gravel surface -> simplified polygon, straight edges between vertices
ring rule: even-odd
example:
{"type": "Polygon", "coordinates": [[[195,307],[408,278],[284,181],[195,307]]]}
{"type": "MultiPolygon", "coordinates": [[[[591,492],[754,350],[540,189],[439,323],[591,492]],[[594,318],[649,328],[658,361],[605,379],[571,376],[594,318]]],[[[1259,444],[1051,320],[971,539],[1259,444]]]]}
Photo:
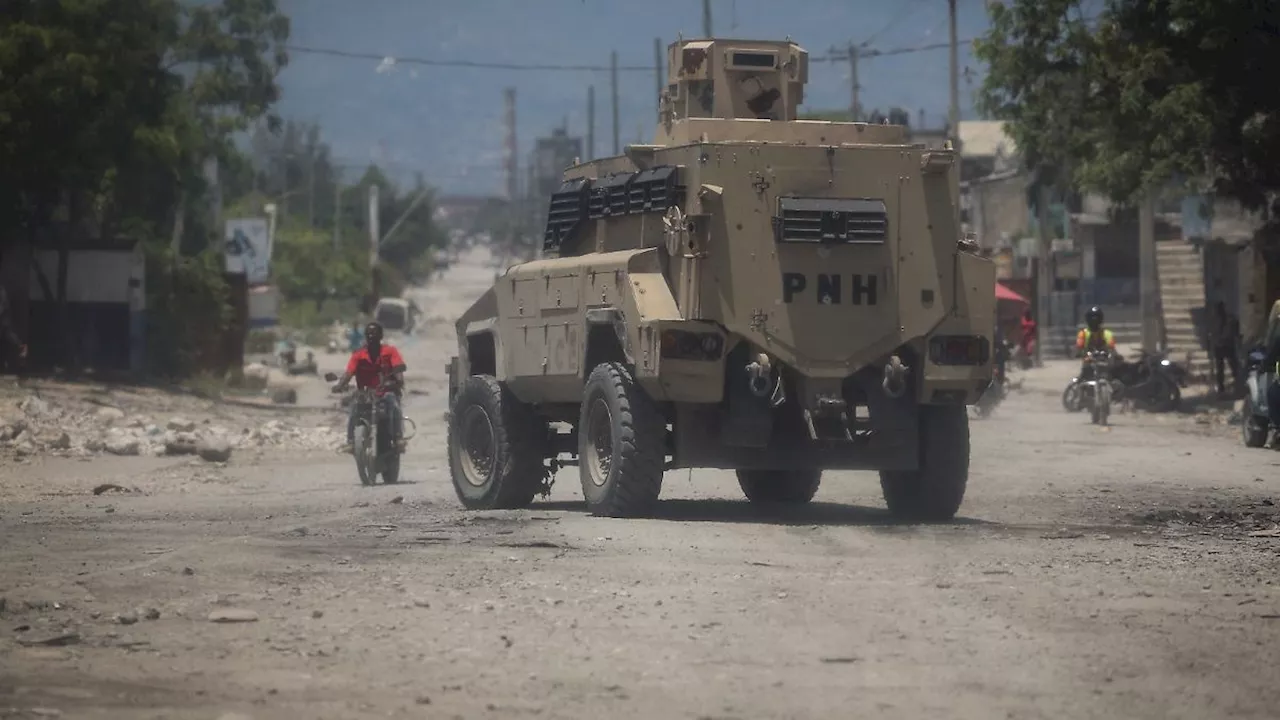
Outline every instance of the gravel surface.
{"type": "MultiPolygon", "coordinates": [[[[828,473],[813,505],[780,515],[748,506],[729,472],[668,472],[658,518],[633,522],[585,516],[575,471],[561,471],[552,497],[523,512],[462,512],[453,494],[444,457],[444,363],[451,352],[448,319],[493,277],[474,257],[417,298],[430,317],[422,333],[402,339],[414,390],[405,407],[417,426],[399,486],[360,487],[351,459],[327,449],[287,442],[236,450],[225,464],[187,457],[36,452],[0,468],[0,717],[137,718],[786,718],[1274,718],[1280,705],[1279,452],[1245,449],[1231,432],[1188,416],[1116,415],[1109,429],[1061,411],[1056,392],[1071,370],[1060,364],[1024,373],[1025,386],[985,421],[974,421],[970,491],[959,520],[942,526],[899,525],[888,519],[872,473],[828,473]]],[[[264,421],[241,407],[173,407],[199,424],[209,412],[259,428],[264,421]]],[[[340,430],[342,416],[316,409],[289,416],[292,426],[340,430]]],[[[299,392],[319,404],[325,386],[312,377],[299,392]]],[[[342,358],[322,355],[321,373],[342,358]]]]}

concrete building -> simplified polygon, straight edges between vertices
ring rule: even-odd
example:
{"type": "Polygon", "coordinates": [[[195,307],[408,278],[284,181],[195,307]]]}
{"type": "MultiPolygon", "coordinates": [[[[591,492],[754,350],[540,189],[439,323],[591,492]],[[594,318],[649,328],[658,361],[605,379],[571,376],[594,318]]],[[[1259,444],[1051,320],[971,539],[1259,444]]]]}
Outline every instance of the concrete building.
{"type": "Polygon", "coordinates": [[[553,130],[551,135],[537,138],[529,163],[529,179],[526,193],[532,233],[535,237],[534,244],[540,248],[551,196],[561,184],[564,170],[574,164],[575,160],[583,158],[583,138],[569,135],[566,125],[553,130]]]}

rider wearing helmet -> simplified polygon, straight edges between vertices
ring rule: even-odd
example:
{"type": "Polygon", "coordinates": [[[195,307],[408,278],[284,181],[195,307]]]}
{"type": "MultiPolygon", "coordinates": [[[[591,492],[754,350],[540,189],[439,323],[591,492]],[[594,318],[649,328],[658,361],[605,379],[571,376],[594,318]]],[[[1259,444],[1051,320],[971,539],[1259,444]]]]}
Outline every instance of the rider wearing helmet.
{"type": "Polygon", "coordinates": [[[1104,317],[1103,313],[1099,307],[1093,306],[1086,314],[1086,327],[1081,329],[1077,335],[1076,348],[1081,353],[1092,350],[1107,350],[1115,353],[1116,345],[1113,333],[1103,327],[1104,317]]]}
{"type": "MultiPolygon", "coordinates": [[[[1104,316],[1102,310],[1095,305],[1085,314],[1086,326],[1079,331],[1076,342],[1076,349],[1083,357],[1088,351],[1104,350],[1112,353],[1112,362],[1116,360],[1116,343],[1112,331],[1104,327],[1104,316]]],[[[1091,370],[1086,357],[1086,362],[1080,373],[1081,378],[1091,377],[1091,370]]]]}

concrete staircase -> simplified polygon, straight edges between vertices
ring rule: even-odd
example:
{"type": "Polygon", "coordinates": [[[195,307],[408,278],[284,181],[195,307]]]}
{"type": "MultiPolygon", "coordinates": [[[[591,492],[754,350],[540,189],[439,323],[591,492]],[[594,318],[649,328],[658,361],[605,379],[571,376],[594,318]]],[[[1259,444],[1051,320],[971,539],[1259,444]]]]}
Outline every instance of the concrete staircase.
{"type": "Polygon", "coordinates": [[[1165,342],[1170,358],[1185,364],[1193,377],[1208,377],[1211,371],[1211,363],[1205,347],[1204,332],[1207,319],[1202,257],[1195,247],[1182,241],[1164,241],[1156,243],[1157,265],[1165,342]]]}

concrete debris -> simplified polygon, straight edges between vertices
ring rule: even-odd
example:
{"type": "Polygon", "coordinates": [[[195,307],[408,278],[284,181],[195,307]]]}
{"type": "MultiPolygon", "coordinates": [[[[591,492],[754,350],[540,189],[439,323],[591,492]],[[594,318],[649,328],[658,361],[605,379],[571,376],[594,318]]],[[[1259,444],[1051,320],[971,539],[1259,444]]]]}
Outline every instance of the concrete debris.
{"type": "MultiPolygon", "coordinates": [[[[242,427],[222,427],[180,415],[156,422],[145,415],[129,413],[117,407],[86,401],[81,405],[63,400],[52,400],[30,395],[21,401],[7,404],[0,397],[0,456],[26,457],[42,454],[69,457],[84,457],[107,453],[120,456],[200,456],[211,462],[225,462],[235,450],[274,449],[327,450],[342,444],[342,428],[321,426],[298,426],[277,418],[257,425],[249,418],[242,427]]],[[[280,402],[297,402],[297,389],[281,388],[274,391],[280,402]],[[284,393],[292,393],[291,399],[284,399],[284,393]]]]}
{"type": "Polygon", "coordinates": [[[197,455],[199,440],[191,431],[180,431],[167,433],[164,440],[164,454],[169,455],[197,455]]]}
{"type": "Polygon", "coordinates": [[[100,407],[96,413],[97,418],[109,425],[124,419],[126,415],[123,410],[113,407],[100,407]]]}
{"type": "Polygon", "coordinates": [[[105,448],[108,453],[119,456],[136,456],[140,454],[141,448],[141,442],[137,437],[119,436],[109,438],[106,442],[105,448]]]}
{"type": "Polygon", "coordinates": [[[230,442],[226,438],[216,436],[203,438],[197,445],[197,453],[200,458],[208,462],[225,462],[229,460],[231,455],[232,449],[230,442]]]}

